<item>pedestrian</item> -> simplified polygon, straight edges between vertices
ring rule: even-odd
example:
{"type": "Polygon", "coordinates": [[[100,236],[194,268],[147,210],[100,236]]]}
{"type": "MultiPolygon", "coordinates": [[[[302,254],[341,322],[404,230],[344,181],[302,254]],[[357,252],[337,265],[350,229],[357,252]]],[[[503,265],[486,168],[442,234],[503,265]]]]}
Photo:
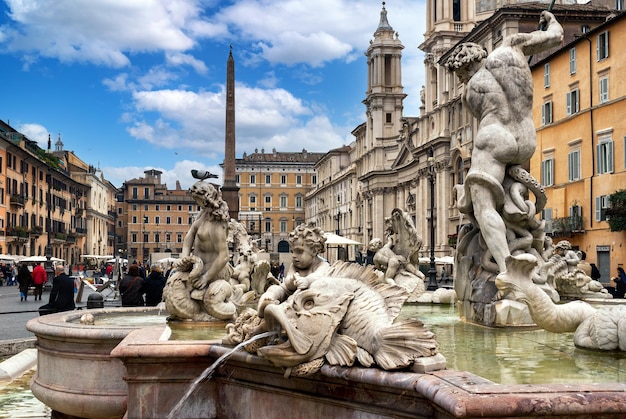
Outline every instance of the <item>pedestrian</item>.
{"type": "Polygon", "coordinates": [[[28,291],[30,286],[32,282],[32,278],[31,273],[28,268],[26,264],[22,264],[19,269],[17,276],[17,281],[19,286],[20,296],[20,301],[27,301],[28,291]]]}
{"type": "Polygon", "coordinates": [[[50,292],[49,302],[39,308],[40,315],[44,315],[54,313],[75,310],[74,293],[75,285],[74,280],[65,273],[65,266],[61,264],[57,264],[55,268],[55,276],[53,279],[52,288],[50,292]]]}
{"type": "Polygon", "coordinates": [[[591,269],[591,273],[590,277],[594,280],[598,280],[601,278],[601,274],[598,268],[595,264],[596,263],[590,263],[591,269]]]}
{"type": "Polygon", "coordinates": [[[156,306],[162,301],[162,297],[163,289],[166,283],[166,279],[163,274],[161,269],[157,264],[151,265],[150,273],[146,280],[145,290],[146,298],[146,306],[156,306]]]}
{"type": "Polygon", "coordinates": [[[626,274],[623,268],[621,267],[617,268],[618,272],[618,276],[614,278],[613,277],[615,284],[616,282],[616,289],[614,297],[617,298],[624,298],[626,291],[626,274]]]}
{"type": "Polygon", "coordinates": [[[133,264],[128,267],[128,273],[120,280],[119,289],[121,296],[122,306],[126,307],[139,306],[144,306],[145,282],[140,273],[139,266],[135,264],[133,264]]]}
{"type": "Polygon", "coordinates": [[[33,269],[32,276],[32,281],[34,285],[35,289],[35,300],[39,299],[41,301],[42,294],[43,290],[43,286],[47,278],[46,272],[44,268],[41,264],[37,264],[33,269]]]}

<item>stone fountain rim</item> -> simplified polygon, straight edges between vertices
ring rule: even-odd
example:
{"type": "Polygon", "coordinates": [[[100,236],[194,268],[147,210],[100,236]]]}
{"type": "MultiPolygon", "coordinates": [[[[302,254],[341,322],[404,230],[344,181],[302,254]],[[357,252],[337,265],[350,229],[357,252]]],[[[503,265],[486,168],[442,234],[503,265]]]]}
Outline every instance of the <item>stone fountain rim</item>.
{"type": "Polygon", "coordinates": [[[86,325],[79,322],[81,317],[85,314],[89,313],[96,317],[116,313],[136,314],[157,313],[162,313],[167,314],[166,310],[161,309],[154,307],[115,307],[109,308],[90,309],[89,311],[77,310],[63,312],[44,315],[30,320],[26,323],[26,329],[38,336],[62,336],[65,338],[96,338],[100,339],[105,338],[121,340],[130,332],[139,328],[146,327],[141,325],[86,325]]]}

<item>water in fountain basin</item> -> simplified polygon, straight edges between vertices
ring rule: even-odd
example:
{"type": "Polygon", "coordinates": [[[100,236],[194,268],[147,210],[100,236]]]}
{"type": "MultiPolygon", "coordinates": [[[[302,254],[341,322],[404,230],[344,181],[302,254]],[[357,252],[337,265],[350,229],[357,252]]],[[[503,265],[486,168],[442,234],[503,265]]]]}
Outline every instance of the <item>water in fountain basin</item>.
{"type": "Polygon", "coordinates": [[[521,328],[490,328],[461,321],[458,312],[454,306],[437,305],[405,305],[399,318],[419,318],[435,333],[440,352],[445,356],[448,369],[468,371],[497,383],[504,384],[608,383],[626,381],[626,352],[605,352],[585,350],[576,348],[573,342],[573,333],[552,333],[541,329],[521,328]]]}

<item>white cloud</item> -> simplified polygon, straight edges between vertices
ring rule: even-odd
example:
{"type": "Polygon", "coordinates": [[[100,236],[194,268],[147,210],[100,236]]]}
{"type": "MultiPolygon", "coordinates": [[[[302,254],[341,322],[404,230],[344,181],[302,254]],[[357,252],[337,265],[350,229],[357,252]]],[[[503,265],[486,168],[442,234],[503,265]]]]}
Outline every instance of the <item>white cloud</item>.
{"type": "Polygon", "coordinates": [[[182,190],[188,190],[197,180],[191,176],[191,169],[206,170],[219,176],[218,179],[212,179],[214,183],[222,184],[222,169],[217,165],[208,166],[204,163],[198,161],[188,160],[183,160],[175,163],[172,169],[166,169],[162,167],[148,166],[141,167],[139,166],[117,167],[103,167],[102,171],[106,179],[115,185],[121,187],[124,182],[136,178],[144,178],[146,170],[156,169],[162,172],[161,178],[161,182],[167,185],[168,189],[176,189],[178,181],[182,190]]]}
{"type": "Polygon", "coordinates": [[[37,142],[40,147],[45,150],[48,148],[48,139],[50,134],[48,130],[43,126],[39,124],[33,123],[24,123],[26,124],[21,124],[16,127],[17,131],[23,134],[29,139],[37,142]]]}

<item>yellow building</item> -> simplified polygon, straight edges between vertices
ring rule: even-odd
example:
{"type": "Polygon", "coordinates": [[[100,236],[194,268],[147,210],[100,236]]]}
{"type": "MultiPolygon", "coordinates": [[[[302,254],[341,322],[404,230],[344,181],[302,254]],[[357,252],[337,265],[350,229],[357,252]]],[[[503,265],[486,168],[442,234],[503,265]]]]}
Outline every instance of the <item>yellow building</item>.
{"type": "Polygon", "coordinates": [[[271,252],[289,252],[289,246],[287,240],[288,234],[298,225],[305,221],[305,195],[317,182],[315,163],[325,154],[309,152],[304,149],[300,152],[279,152],[273,149],[271,153],[265,153],[264,149],[258,150],[251,154],[244,153],[242,159],[236,159],[236,184],[239,188],[239,221],[245,225],[249,235],[258,240],[259,247],[271,252]]]}
{"type": "Polygon", "coordinates": [[[621,13],[564,45],[560,50],[532,67],[535,86],[533,116],[537,130],[537,149],[531,160],[531,174],[540,180],[546,191],[548,203],[542,215],[546,222],[546,229],[556,241],[568,239],[574,247],[585,252],[589,263],[596,263],[602,275],[601,281],[607,284],[611,276],[616,276],[616,268],[626,263],[626,231],[611,232],[608,221],[609,195],[626,188],[626,119],[626,82],[623,75],[626,71],[626,53],[621,46],[622,40],[626,39],[626,15],[621,13]]]}

